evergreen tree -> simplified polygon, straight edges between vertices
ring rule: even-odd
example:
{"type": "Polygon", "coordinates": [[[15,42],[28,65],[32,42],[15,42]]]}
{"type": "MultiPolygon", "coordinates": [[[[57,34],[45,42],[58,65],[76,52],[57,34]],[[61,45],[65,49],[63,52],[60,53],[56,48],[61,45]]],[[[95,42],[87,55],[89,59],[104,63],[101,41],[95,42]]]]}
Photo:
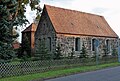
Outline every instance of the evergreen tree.
{"type": "Polygon", "coordinates": [[[87,58],[88,57],[86,48],[84,44],[85,43],[83,43],[80,55],[79,59],[80,58],[87,58]]]}
{"type": "Polygon", "coordinates": [[[3,60],[9,61],[14,57],[12,56],[16,56],[15,55],[14,51],[12,47],[12,42],[15,40],[12,38],[15,38],[19,35],[13,35],[12,31],[14,26],[16,26],[25,24],[27,24],[25,23],[29,21],[27,20],[25,14],[26,10],[25,10],[26,8],[24,7],[28,4],[30,4],[31,8],[31,9],[35,9],[35,4],[36,6],[39,2],[39,0],[0,0],[0,60],[5,61],[3,60]]]}
{"type": "Polygon", "coordinates": [[[14,51],[16,51],[16,56],[19,58],[23,57],[22,56],[22,47],[20,47],[14,51]]]}
{"type": "Polygon", "coordinates": [[[116,48],[113,48],[112,51],[112,56],[117,56],[118,55],[117,52],[116,48]]]}
{"type": "Polygon", "coordinates": [[[58,43],[58,47],[57,45],[54,55],[54,59],[61,59],[62,58],[61,49],[60,45],[58,43]]]}
{"type": "Polygon", "coordinates": [[[41,40],[41,42],[39,39],[39,44],[36,49],[35,58],[35,60],[47,60],[51,59],[51,56],[49,52],[48,54],[48,51],[45,45],[45,42],[41,40]]]}
{"type": "Polygon", "coordinates": [[[107,57],[108,53],[108,50],[106,45],[104,45],[103,48],[104,53],[103,57],[107,57]]]}
{"type": "Polygon", "coordinates": [[[17,8],[17,3],[13,0],[14,1],[10,0],[1,0],[0,3],[0,60],[3,60],[10,61],[10,60],[15,54],[13,50],[12,45],[13,39],[11,39],[17,36],[13,36],[12,33],[12,29],[14,25],[14,23],[12,17],[14,15],[15,11],[17,8]]]}
{"type": "Polygon", "coordinates": [[[74,55],[74,49],[73,47],[71,53],[70,58],[73,59],[74,55]]]}

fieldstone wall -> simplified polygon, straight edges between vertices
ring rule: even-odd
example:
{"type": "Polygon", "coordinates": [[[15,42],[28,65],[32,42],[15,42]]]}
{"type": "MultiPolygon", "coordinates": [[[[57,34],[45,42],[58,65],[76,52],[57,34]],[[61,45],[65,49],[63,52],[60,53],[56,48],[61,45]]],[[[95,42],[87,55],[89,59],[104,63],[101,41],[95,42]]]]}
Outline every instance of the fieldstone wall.
{"type": "Polygon", "coordinates": [[[117,49],[117,39],[115,38],[111,38],[99,37],[85,36],[77,36],[73,35],[75,36],[71,35],[59,35],[61,34],[57,35],[57,38],[56,45],[60,44],[58,45],[60,45],[62,54],[66,57],[67,57],[71,54],[72,50],[72,48],[74,48],[74,52],[75,54],[73,55],[78,57],[80,55],[81,51],[75,51],[75,38],[80,38],[80,43],[81,41],[80,46],[80,50],[82,47],[83,42],[85,46],[88,54],[91,58],[95,53],[95,51],[92,51],[92,39],[98,39],[100,43],[99,48],[99,56],[103,56],[105,53],[104,48],[106,47],[104,47],[106,44],[106,40],[109,40],[110,50],[108,51],[108,55],[112,55],[113,49],[117,49]]]}
{"type": "Polygon", "coordinates": [[[74,39],[76,38],[72,37],[69,37],[61,35],[60,35],[57,37],[56,46],[59,44],[61,49],[61,53],[62,53],[64,57],[68,57],[71,53],[72,52],[72,48],[74,48],[74,39]]]}
{"type": "Polygon", "coordinates": [[[52,24],[45,10],[43,10],[43,15],[42,15],[39,23],[35,34],[35,48],[36,50],[40,42],[38,41],[42,41],[41,40],[45,42],[46,48],[48,48],[48,49],[50,53],[54,53],[55,51],[56,46],[55,48],[56,44],[56,41],[55,43],[56,39],[56,34],[52,24]],[[51,45],[51,50],[49,50],[50,46],[48,45],[51,45]],[[50,37],[51,41],[49,39],[50,37]]]}

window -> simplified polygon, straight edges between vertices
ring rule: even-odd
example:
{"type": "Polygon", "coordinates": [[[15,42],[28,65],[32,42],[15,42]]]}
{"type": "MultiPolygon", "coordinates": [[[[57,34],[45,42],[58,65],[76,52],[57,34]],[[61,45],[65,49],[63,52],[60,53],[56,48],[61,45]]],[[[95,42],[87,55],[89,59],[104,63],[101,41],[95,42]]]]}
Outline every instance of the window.
{"type": "Polygon", "coordinates": [[[95,40],[97,39],[92,39],[92,51],[95,51],[95,40]]]}
{"type": "Polygon", "coordinates": [[[75,51],[80,51],[80,38],[76,38],[75,41],[75,51]]]}
{"type": "Polygon", "coordinates": [[[110,51],[110,41],[108,40],[106,40],[106,47],[107,51],[110,51]]]}
{"type": "Polygon", "coordinates": [[[48,37],[48,48],[50,52],[51,50],[51,37],[48,37]]]}

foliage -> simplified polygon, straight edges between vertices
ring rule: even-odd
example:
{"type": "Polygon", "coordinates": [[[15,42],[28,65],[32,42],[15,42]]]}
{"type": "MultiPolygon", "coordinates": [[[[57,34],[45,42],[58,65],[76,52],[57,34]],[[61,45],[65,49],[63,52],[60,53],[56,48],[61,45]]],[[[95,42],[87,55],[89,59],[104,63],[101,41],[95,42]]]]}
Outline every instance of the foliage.
{"type": "Polygon", "coordinates": [[[22,58],[22,47],[17,48],[19,49],[15,49],[16,53],[16,57],[20,58],[21,56],[22,58]]]}
{"type": "Polygon", "coordinates": [[[0,60],[5,61],[10,61],[10,58],[11,60],[14,55],[15,57],[15,54],[12,47],[13,38],[17,36],[13,36],[12,33],[12,29],[14,25],[14,24],[16,21],[13,17],[15,14],[15,12],[17,8],[17,4],[15,0],[1,0],[0,3],[0,60]]]}
{"type": "Polygon", "coordinates": [[[13,49],[10,45],[12,44],[7,44],[5,45],[5,44],[1,46],[0,44],[0,62],[7,62],[11,61],[12,58],[15,57],[15,52],[11,50],[13,50],[13,49]]]}
{"type": "Polygon", "coordinates": [[[103,48],[104,53],[103,57],[107,57],[108,55],[108,50],[106,45],[104,45],[103,48]]]}
{"type": "Polygon", "coordinates": [[[22,25],[24,24],[22,23],[27,24],[24,22],[28,21],[26,18],[25,14],[26,10],[26,8],[25,7],[29,5],[31,8],[31,10],[35,10],[36,8],[37,12],[38,10],[37,15],[39,15],[38,11],[39,12],[41,12],[42,9],[40,8],[38,4],[39,4],[40,0],[19,0],[17,1],[18,5],[17,11],[16,14],[17,12],[17,17],[19,21],[19,24],[22,25]],[[38,5],[37,7],[35,6],[38,5]]]}
{"type": "Polygon", "coordinates": [[[85,43],[83,43],[80,55],[79,59],[80,58],[87,58],[88,57],[86,48],[84,44],[85,43]]]}
{"type": "Polygon", "coordinates": [[[117,56],[118,54],[116,48],[113,48],[112,51],[112,56],[117,56]]]}
{"type": "Polygon", "coordinates": [[[74,55],[74,49],[73,47],[71,53],[70,58],[73,59],[74,55]]]}
{"type": "Polygon", "coordinates": [[[54,59],[61,59],[62,57],[60,44],[59,43],[56,47],[56,49],[54,55],[54,59]]]}
{"type": "Polygon", "coordinates": [[[36,6],[39,2],[39,0],[0,0],[0,60],[5,61],[3,60],[10,61],[10,59],[12,59],[15,55],[14,51],[12,47],[12,42],[15,40],[12,38],[15,38],[19,35],[13,35],[12,31],[13,29],[13,27],[18,26],[20,26],[24,24],[28,24],[25,22],[29,22],[28,21],[26,18],[25,14],[26,10],[25,10],[26,8],[24,7],[28,4],[30,4],[31,9],[34,10],[35,8],[35,4],[36,6]]]}
{"type": "Polygon", "coordinates": [[[39,43],[37,44],[39,44],[36,49],[35,56],[34,56],[36,60],[47,60],[51,59],[51,56],[49,52],[48,54],[48,50],[45,45],[45,41],[41,40],[39,40],[39,43]]]}

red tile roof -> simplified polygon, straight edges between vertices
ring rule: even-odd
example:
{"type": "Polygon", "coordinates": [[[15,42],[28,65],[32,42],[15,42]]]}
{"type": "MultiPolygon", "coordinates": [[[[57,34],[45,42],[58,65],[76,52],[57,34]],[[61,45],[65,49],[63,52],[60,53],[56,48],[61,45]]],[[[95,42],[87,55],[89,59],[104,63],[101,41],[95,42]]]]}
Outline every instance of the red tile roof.
{"type": "Polygon", "coordinates": [[[33,23],[24,30],[21,32],[27,32],[36,31],[37,27],[35,23],[33,23]]]}
{"type": "Polygon", "coordinates": [[[66,34],[83,35],[96,36],[111,37],[118,37],[116,33],[114,32],[106,21],[104,17],[102,16],[92,14],[78,11],[66,9],[52,6],[48,5],[46,5],[44,6],[52,23],[54,27],[56,32],[59,33],[66,34]]]}

